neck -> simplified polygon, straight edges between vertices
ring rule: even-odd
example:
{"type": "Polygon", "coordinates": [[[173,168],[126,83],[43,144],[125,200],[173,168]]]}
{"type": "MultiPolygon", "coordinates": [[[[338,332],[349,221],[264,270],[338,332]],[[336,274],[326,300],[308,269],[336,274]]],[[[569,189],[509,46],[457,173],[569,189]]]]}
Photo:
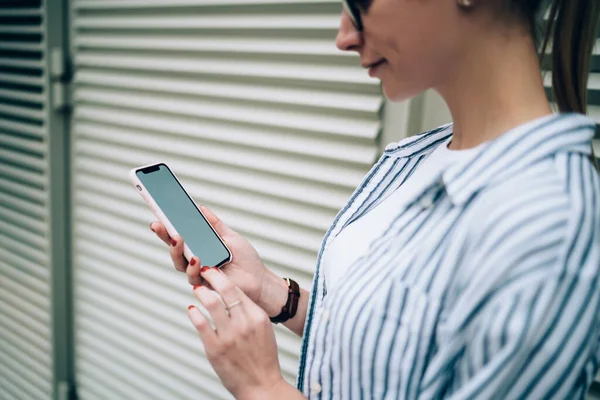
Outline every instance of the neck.
{"type": "Polygon", "coordinates": [[[545,93],[537,55],[533,41],[523,36],[522,32],[514,32],[518,37],[509,37],[504,33],[496,37],[476,39],[469,45],[466,54],[457,62],[454,70],[450,69],[444,83],[435,88],[446,102],[451,112],[454,124],[453,140],[449,147],[456,150],[470,148],[497,137],[509,130],[532,120],[553,113],[545,93]]]}

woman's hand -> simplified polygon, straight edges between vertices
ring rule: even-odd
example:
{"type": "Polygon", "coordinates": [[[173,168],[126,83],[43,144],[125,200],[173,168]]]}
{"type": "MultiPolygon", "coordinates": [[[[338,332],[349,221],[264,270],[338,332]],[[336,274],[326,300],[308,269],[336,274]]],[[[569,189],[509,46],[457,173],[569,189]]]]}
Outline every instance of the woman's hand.
{"type": "MultiPolygon", "coordinates": [[[[201,206],[202,212],[233,254],[232,262],[222,267],[222,270],[236,286],[240,288],[254,303],[260,302],[263,287],[263,283],[267,270],[253,246],[247,240],[227,226],[205,206],[201,206]]],[[[171,238],[162,223],[158,221],[152,223],[150,227],[160,239],[170,246],[170,254],[176,270],[187,273],[189,284],[194,285],[205,285],[204,280],[200,277],[201,260],[196,259],[189,262],[183,257],[184,241],[180,236],[171,238]]]]}
{"type": "Polygon", "coordinates": [[[266,313],[229,280],[224,273],[215,268],[204,267],[201,272],[203,277],[222,298],[205,286],[194,286],[194,294],[211,315],[215,327],[214,331],[203,312],[193,306],[188,307],[188,315],[203,341],[206,355],[209,361],[224,385],[237,399],[302,398],[300,394],[283,380],[279,364],[274,330],[266,313]]]}
{"type": "MultiPolygon", "coordinates": [[[[265,311],[269,317],[274,317],[280,313],[288,298],[288,289],[284,280],[265,267],[256,251],[250,243],[239,234],[228,227],[214,214],[206,207],[202,205],[201,210],[209,222],[225,242],[233,255],[232,262],[220,268],[236,287],[242,290],[247,297],[265,311]]],[[[196,257],[188,263],[183,255],[184,243],[181,237],[171,238],[161,222],[153,222],[150,227],[170,248],[170,254],[175,267],[178,271],[187,273],[189,284],[205,286],[206,282],[200,275],[201,263],[196,257]]],[[[297,335],[302,336],[309,296],[303,289],[296,317],[284,324],[297,335]]]]}

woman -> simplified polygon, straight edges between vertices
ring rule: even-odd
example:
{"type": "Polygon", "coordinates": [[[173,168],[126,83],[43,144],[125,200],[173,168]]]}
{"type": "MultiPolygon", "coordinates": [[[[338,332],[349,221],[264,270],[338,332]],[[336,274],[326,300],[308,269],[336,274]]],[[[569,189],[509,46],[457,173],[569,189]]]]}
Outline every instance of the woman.
{"type": "MultiPolygon", "coordinates": [[[[227,389],[239,399],[352,398],[401,399],[450,397],[456,399],[583,398],[596,373],[599,357],[600,180],[592,161],[591,140],[596,125],[581,114],[553,115],[541,80],[535,37],[537,17],[545,12],[543,0],[346,0],[337,41],[340,50],[357,52],[370,75],[380,79],[386,97],[401,101],[432,87],[443,97],[452,112],[453,124],[392,144],[357,189],[324,238],[311,294],[267,270],[252,246],[204,207],[203,211],[232,250],[235,260],[221,271],[201,266],[199,259],[183,260],[181,238],[169,238],[160,222],[150,226],[170,247],[176,269],[186,271],[196,296],[212,315],[216,331],[199,310],[190,305],[189,316],[204,342],[206,355],[227,389]],[[282,380],[270,316],[303,338],[297,390],[282,380]],[[224,303],[207,286],[220,294],[224,303]]],[[[588,65],[600,11],[599,2],[583,0],[553,0],[549,19],[556,22],[553,44],[554,89],[561,112],[584,112],[588,65]]]]}

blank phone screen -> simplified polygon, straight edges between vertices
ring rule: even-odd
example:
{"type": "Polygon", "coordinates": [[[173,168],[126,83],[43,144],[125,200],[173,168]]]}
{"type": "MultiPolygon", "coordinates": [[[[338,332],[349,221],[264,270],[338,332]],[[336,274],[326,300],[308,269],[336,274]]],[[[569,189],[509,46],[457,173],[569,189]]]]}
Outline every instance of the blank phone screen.
{"type": "Polygon", "coordinates": [[[155,201],[195,256],[199,257],[201,264],[208,266],[219,266],[229,259],[229,252],[216,235],[208,223],[166,165],[160,164],[137,171],[136,174],[155,201]]]}

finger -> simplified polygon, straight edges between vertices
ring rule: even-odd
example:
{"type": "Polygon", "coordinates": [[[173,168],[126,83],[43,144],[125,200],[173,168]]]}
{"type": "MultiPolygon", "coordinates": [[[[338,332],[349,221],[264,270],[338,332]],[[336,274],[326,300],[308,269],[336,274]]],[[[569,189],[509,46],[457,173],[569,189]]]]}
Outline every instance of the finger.
{"type": "Polygon", "coordinates": [[[165,244],[170,245],[171,238],[163,224],[159,221],[155,221],[150,224],[150,228],[165,244]]]}
{"type": "Polygon", "coordinates": [[[236,290],[240,299],[244,305],[245,310],[248,312],[263,311],[260,307],[243,292],[240,288],[236,286],[236,290]]]}
{"type": "MultiPolygon", "coordinates": [[[[213,288],[221,297],[226,306],[237,303],[241,298],[238,292],[237,286],[235,286],[227,276],[216,268],[202,267],[201,271],[201,275],[213,288]]],[[[242,313],[243,306],[235,306],[229,310],[232,317],[242,313]]]]}
{"type": "Polygon", "coordinates": [[[196,282],[198,283],[194,283],[190,282],[190,285],[193,286],[203,286],[209,289],[210,290],[214,290],[210,284],[203,278],[201,276],[197,276],[196,278],[191,281],[196,282]]]}
{"type": "Polygon", "coordinates": [[[192,257],[185,271],[187,275],[189,283],[193,286],[200,285],[203,279],[200,276],[200,260],[196,257],[192,257]]]}
{"type": "Polygon", "coordinates": [[[207,219],[210,224],[217,232],[221,236],[225,236],[234,232],[224,223],[206,206],[202,205],[200,208],[202,213],[207,219]]]}
{"type": "Polygon", "coordinates": [[[214,291],[214,289],[205,279],[200,276],[201,283],[200,285],[205,287],[209,289],[210,290],[214,291]]]}
{"type": "Polygon", "coordinates": [[[183,240],[180,236],[176,236],[170,240],[170,255],[176,270],[184,273],[187,267],[188,263],[183,254],[184,244],[183,240]]]}
{"type": "Polygon", "coordinates": [[[208,288],[209,290],[213,290],[213,289],[207,281],[200,276],[198,276],[190,280],[188,277],[188,280],[191,286],[204,286],[208,288]]]}
{"type": "Polygon", "coordinates": [[[204,286],[204,282],[203,282],[201,277],[197,276],[194,278],[192,278],[188,277],[188,283],[192,286],[204,286]]]}
{"type": "Polygon", "coordinates": [[[194,294],[198,300],[199,300],[209,313],[219,334],[219,336],[229,331],[230,321],[227,311],[221,300],[217,297],[216,293],[203,286],[196,286],[194,289],[194,294]]]}
{"type": "Polygon", "coordinates": [[[198,332],[200,336],[206,347],[210,348],[217,344],[218,337],[216,333],[211,326],[208,320],[202,313],[199,309],[192,305],[188,306],[188,316],[190,320],[198,332]]]}
{"type": "MultiPolygon", "coordinates": [[[[188,283],[192,286],[205,286],[205,281],[199,276],[197,276],[192,278],[188,277],[188,283]]],[[[189,266],[188,267],[189,269],[189,266]]],[[[187,270],[186,271],[187,273],[187,270]]]]}
{"type": "MultiPolygon", "coordinates": [[[[249,298],[247,296],[241,289],[237,288],[240,298],[243,304],[246,315],[244,319],[251,325],[253,322],[263,326],[267,326],[271,325],[271,321],[265,311],[261,308],[249,298]]],[[[236,322],[237,325],[240,325],[239,330],[243,329],[244,325],[243,324],[244,320],[239,321],[241,322],[236,322]]]]}

